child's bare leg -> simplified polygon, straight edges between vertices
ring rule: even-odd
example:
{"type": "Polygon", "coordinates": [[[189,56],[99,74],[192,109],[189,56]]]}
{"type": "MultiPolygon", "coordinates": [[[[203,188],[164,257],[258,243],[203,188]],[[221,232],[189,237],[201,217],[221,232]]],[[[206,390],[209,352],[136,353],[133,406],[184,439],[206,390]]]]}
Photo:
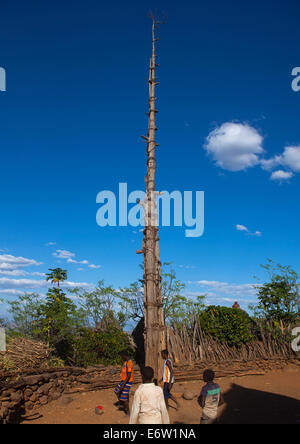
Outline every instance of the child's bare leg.
{"type": "Polygon", "coordinates": [[[177,411],[180,405],[179,403],[174,396],[170,394],[170,398],[176,405],[176,406],[177,411]]]}
{"type": "Polygon", "coordinates": [[[124,406],[124,410],[126,414],[129,414],[129,401],[125,401],[123,402],[124,406]]]}

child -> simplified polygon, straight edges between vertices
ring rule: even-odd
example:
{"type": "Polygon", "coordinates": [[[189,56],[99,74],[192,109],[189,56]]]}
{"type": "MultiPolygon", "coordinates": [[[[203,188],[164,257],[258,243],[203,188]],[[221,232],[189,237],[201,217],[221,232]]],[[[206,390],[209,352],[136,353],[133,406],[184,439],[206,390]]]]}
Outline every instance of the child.
{"type": "Polygon", "coordinates": [[[224,401],[221,392],[220,386],[214,382],[215,373],[210,369],[204,371],[203,375],[203,379],[206,384],[202,389],[198,401],[199,404],[202,408],[202,415],[201,419],[200,424],[212,424],[216,422],[217,416],[218,407],[224,403],[224,401]]]}
{"type": "Polygon", "coordinates": [[[174,376],[173,365],[171,359],[169,359],[168,355],[168,350],[162,350],[161,355],[164,360],[163,374],[163,378],[159,381],[161,382],[159,383],[164,382],[163,393],[164,391],[164,396],[167,408],[169,408],[168,401],[170,399],[172,399],[176,404],[176,408],[178,411],[179,405],[179,404],[176,399],[175,399],[171,393],[171,390],[173,386],[174,382],[174,376]]]}
{"type": "Polygon", "coordinates": [[[168,424],[170,423],[162,389],[153,383],[154,370],[150,367],[144,367],[141,372],[142,374],[143,384],[139,386],[135,393],[130,418],[130,424],[147,424],[168,424]]]}
{"type": "Polygon", "coordinates": [[[128,355],[127,351],[123,350],[120,354],[124,362],[122,368],[121,377],[121,381],[115,389],[114,391],[117,397],[118,397],[118,401],[115,405],[122,405],[124,410],[127,415],[129,414],[129,396],[130,390],[132,386],[133,380],[133,364],[128,355]]]}

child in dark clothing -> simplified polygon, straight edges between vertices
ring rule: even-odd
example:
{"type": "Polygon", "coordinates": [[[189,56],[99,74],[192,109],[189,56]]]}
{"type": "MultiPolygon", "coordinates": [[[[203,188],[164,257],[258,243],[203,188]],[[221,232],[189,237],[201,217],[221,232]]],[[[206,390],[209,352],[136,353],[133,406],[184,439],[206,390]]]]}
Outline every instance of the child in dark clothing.
{"type": "Polygon", "coordinates": [[[213,371],[209,369],[204,371],[203,375],[203,379],[206,384],[202,389],[198,401],[199,404],[202,408],[202,415],[201,419],[200,424],[212,424],[216,422],[217,417],[218,407],[224,403],[224,400],[222,396],[220,386],[214,382],[215,375],[213,371]]]}

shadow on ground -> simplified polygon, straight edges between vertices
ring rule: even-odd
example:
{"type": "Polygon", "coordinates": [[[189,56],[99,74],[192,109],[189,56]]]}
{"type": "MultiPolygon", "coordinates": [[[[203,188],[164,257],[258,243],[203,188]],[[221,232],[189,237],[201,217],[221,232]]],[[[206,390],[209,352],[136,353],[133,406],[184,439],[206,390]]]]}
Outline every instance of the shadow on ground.
{"type": "Polygon", "coordinates": [[[232,383],[231,389],[223,395],[226,405],[219,417],[218,424],[296,424],[300,419],[300,401],[292,398],[281,395],[271,393],[242,387],[232,383]]]}

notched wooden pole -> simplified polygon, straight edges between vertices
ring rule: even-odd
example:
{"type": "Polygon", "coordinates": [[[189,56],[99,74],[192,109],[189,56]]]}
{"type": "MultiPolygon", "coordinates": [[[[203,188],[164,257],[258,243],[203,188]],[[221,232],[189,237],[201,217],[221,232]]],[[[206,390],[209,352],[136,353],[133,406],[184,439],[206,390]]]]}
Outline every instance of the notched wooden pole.
{"type": "Polygon", "coordinates": [[[157,214],[155,182],[156,166],[155,150],[158,145],[155,140],[156,124],[156,115],[158,111],[155,106],[155,88],[158,83],[155,76],[156,62],[155,43],[158,39],[155,36],[155,28],[161,23],[152,16],[152,56],[150,60],[149,73],[149,101],[148,124],[148,131],[147,136],[142,136],[147,143],[147,164],[146,187],[146,198],[143,204],[145,224],[143,247],[138,253],[142,252],[144,256],[144,305],[145,327],[144,337],[145,339],[145,357],[146,365],[151,366],[154,370],[155,377],[162,377],[162,365],[161,352],[166,346],[166,330],[163,309],[161,287],[161,265],[159,248],[158,227],[158,218],[157,214]]]}

